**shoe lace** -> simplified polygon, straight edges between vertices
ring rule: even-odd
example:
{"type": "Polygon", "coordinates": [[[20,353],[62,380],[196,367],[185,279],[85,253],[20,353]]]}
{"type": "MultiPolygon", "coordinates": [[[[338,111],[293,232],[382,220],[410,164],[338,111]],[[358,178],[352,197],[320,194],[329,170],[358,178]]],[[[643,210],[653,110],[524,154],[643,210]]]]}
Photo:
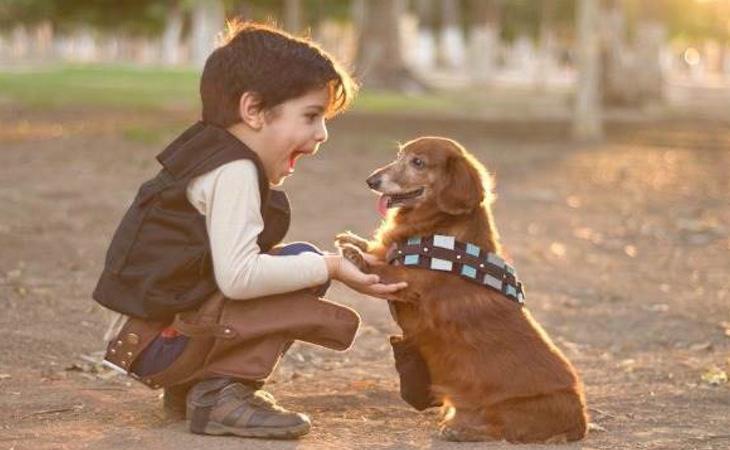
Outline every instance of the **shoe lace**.
{"type": "Polygon", "coordinates": [[[264,390],[258,390],[254,392],[252,397],[250,401],[251,403],[268,410],[275,411],[284,412],[286,411],[283,407],[279,406],[276,400],[273,395],[268,392],[264,390]]]}

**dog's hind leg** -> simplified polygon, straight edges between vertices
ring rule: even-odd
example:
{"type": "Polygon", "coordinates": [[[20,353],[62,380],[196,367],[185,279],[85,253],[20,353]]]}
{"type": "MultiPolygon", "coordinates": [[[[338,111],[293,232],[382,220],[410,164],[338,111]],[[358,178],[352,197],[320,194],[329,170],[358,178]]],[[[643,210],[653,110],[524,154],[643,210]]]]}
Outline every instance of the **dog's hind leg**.
{"type": "Polygon", "coordinates": [[[498,439],[501,433],[498,427],[485,423],[484,413],[479,409],[471,409],[455,408],[450,405],[447,409],[446,417],[440,425],[439,436],[446,441],[463,442],[467,442],[490,441],[498,439]]]}

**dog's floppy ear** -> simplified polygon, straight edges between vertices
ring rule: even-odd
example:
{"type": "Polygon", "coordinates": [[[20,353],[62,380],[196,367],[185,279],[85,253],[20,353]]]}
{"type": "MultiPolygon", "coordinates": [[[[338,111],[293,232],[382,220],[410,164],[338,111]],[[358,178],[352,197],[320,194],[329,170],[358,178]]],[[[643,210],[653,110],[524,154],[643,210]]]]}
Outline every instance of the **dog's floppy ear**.
{"type": "Polygon", "coordinates": [[[449,214],[456,215],[467,213],[478,207],[484,199],[484,189],[479,171],[476,168],[465,155],[450,155],[446,162],[445,175],[441,184],[436,194],[436,203],[440,210],[449,214]]]}

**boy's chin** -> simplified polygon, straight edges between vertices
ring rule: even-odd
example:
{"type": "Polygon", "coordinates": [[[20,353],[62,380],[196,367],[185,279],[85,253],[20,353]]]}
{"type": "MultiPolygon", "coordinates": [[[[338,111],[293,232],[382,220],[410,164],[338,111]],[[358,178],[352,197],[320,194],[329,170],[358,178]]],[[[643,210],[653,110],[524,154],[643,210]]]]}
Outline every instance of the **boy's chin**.
{"type": "Polygon", "coordinates": [[[286,175],[283,175],[270,181],[270,186],[275,187],[282,186],[287,177],[286,175]]]}

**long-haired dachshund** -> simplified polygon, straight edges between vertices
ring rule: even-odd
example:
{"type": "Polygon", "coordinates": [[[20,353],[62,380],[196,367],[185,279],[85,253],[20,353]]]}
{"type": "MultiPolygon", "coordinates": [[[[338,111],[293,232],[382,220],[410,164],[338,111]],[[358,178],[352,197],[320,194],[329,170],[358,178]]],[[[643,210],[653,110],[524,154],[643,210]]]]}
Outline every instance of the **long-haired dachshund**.
{"type": "Polygon", "coordinates": [[[484,167],[456,141],[437,137],[423,137],[402,145],[395,161],[376,171],[366,180],[370,188],[381,194],[381,205],[388,209],[387,216],[371,242],[349,233],[339,235],[336,241],[347,257],[367,271],[379,274],[384,281],[407,281],[409,286],[396,294],[394,315],[406,339],[413,342],[425,361],[431,378],[431,394],[444,405],[440,435],[447,440],[467,441],[505,439],[511,442],[563,442],[583,439],[587,429],[587,413],[582,386],[574,368],[520,302],[495,289],[465,279],[457,274],[404,265],[380,264],[368,265],[360,252],[366,252],[385,262],[396,244],[403,245],[409,238],[436,235],[454,237],[456,241],[479,247],[482,253],[502,254],[492,214],[492,179],[484,167]]]}

